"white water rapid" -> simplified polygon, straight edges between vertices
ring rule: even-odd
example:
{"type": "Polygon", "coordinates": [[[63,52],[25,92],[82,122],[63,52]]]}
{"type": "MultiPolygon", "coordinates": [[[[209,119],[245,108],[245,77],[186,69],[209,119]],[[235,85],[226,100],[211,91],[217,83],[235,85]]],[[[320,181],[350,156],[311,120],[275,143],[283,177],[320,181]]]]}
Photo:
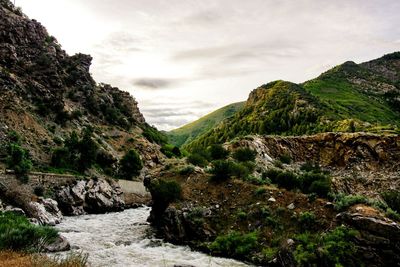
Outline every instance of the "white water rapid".
{"type": "Polygon", "coordinates": [[[89,254],[89,262],[90,266],[95,267],[105,266],[110,267],[128,267],[132,266],[145,267],[163,267],[184,266],[207,267],[230,267],[249,266],[249,265],[233,260],[209,256],[205,254],[193,251],[189,248],[184,246],[178,246],[166,243],[152,236],[150,227],[146,221],[150,211],[148,207],[126,210],[122,212],[97,215],[88,215],[73,217],[65,217],[62,223],[57,226],[59,230],[69,241],[73,249],[89,254]]]}

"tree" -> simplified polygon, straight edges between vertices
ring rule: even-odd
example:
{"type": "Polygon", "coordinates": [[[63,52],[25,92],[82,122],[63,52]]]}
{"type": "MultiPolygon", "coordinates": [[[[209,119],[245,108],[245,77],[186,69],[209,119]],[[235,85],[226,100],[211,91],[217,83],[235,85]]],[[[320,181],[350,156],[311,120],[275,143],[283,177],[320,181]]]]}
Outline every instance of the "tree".
{"type": "Polygon", "coordinates": [[[142,168],[143,168],[143,164],[139,154],[138,154],[136,150],[132,149],[126,153],[120,161],[119,166],[119,175],[121,178],[130,180],[133,176],[137,176],[139,175],[142,168]]]}
{"type": "Polygon", "coordinates": [[[28,151],[27,151],[17,144],[12,142],[9,146],[8,150],[7,167],[14,170],[15,174],[17,177],[19,179],[23,182],[28,182],[28,178],[27,174],[28,174],[32,167],[32,163],[30,159],[29,160],[29,155],[28,151]]]}

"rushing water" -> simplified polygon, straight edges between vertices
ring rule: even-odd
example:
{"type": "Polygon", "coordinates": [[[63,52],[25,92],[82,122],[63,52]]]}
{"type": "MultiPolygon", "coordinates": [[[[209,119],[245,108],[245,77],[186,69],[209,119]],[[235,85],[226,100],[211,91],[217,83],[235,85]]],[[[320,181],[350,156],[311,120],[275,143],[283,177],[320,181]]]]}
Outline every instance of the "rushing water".
{"type": "Polygon", "coordinates": [[[82,251],[89,254],[89,264],[94,267],[105,266],[109,267],[113,266],[124,267],[134,266],[169,267],[176,265],[186,265],[199,267],[218,266],[234,267],[239,266],[249,266],[244,263],[228,259],[212,257],[202,253],[195,252],[184,246],[177,246],[163,242],[152,235],[150,227],[146,221],[150,211],[148,207],[126,210],[122,212],[99,215],[88,215],[73,217],[66,217],[57,227],[60,231],[69,241],[74,250],[82,251]]]}

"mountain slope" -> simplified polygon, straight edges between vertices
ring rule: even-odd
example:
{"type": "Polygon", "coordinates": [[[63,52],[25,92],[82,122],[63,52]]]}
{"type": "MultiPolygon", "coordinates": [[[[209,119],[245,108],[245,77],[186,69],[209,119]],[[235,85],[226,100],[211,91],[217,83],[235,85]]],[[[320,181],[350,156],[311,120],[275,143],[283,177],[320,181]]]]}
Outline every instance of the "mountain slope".
{"type": "Polygon", "coordinates": [[[167,133],[170,142],[177,146],[181,146],[186,144],[190,142],[200,135],[209,130],[218,124],[222,121],[232,116],[243,107],[245,102],[237,102],[239,103],[234,103],[221,108],[213,112],[208,114],[193,122],[183,126],[177,129],[172,130],[167,133]]]}
{"type": "MultiPolygon", "coordinates": [[[[24,148],[28,150],[33,162],[36,167],[49,165],[53,149],[59,146],[73,132],[82,133],[85,128],[91,128],[93,132],[93,140],[107,156],[111,161],[118,160],[129,148],[136,148],[140,153],[147,166],[154,164],[161,156],[158,144],[152,143],[153,139],[145,136],[149,132],[157,133],[146,122],[138,107],[136,100],[128,93],[106,84],[97,84],[93,79],[89,71],[92,59],[90,55],[78,54],[71,56],[67,55],[55,38],[49,35],[44,27],[38,22],[29,18],[7,0],[0,0],[0,148],[4,147],[11,133],[15,133],[21,137],[24,148]]],[[[0,165],[5,159],[5,150],[1,149],[0,156],[0,165]]]]}
{"type": "Polygon", "coordinates": [[[324,73],[317,78],[301,84],[297,84],[281,81],[276,81],[262,86],[252,91],[243,109],[233,116],[184,146],[189,150],[199,147],[205,147],[214,143],[222,143],[238,136],[243,136],[249,134],[264,134],[297,135],[331,131],[383,131],[396,132],[400,123],[400,53],[396,52],[375,60],[360,64],[352,62],[347,62],[324,73]]]}

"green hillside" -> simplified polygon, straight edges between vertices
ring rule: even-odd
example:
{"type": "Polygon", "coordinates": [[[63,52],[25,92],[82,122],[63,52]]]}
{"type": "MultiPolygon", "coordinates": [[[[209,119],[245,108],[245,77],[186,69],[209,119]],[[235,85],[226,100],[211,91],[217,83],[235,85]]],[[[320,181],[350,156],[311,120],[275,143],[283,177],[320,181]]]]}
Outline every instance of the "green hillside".
{"type": "Polygon", "coordinates": [[[346,62],[322,74],[317,78],[301,84],[296,84],[284,81],[275,81],[262,86],[252,91],[243,109],[230,118],[183,146],[189,150],[199,147],[204,147],[216,143],[222,143],[239,136],[254,134],[299,135],[330,131],[361,131],[380,132],[384,131],[397,133],[400,122],[400,52],[396,52],[385,56],[379,59],[360,64],[352,62],[346,62]]]}
{"type": "Polygon", "coordinates": [[[239,103],[234,103],[221,108],[211,113],[206,115],[195,121],[181,127],[173,130],[167,133],[169,140],[169,142],[177,146],[181,146],[186,144],[190,142],[203,133],[209,130],[218,124],[225,119],[232,116],[239,110],[243,107],[245,102],[237,102],[239,103]]]}

